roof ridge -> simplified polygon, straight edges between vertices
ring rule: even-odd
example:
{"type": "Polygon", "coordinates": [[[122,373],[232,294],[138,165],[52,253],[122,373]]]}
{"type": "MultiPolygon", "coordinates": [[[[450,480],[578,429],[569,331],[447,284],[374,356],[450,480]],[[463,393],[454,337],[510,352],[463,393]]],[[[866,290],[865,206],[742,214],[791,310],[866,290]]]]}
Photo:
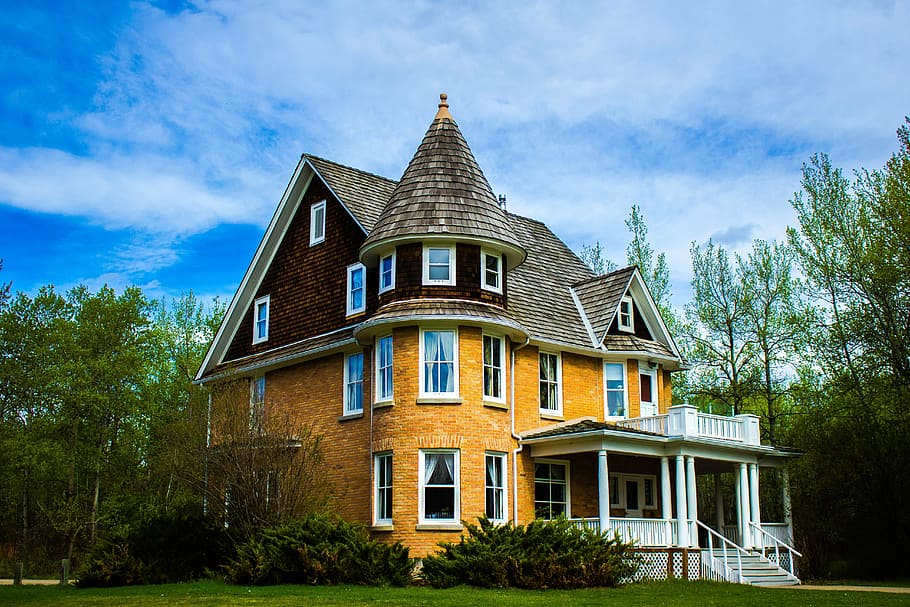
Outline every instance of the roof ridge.
{"type": "Polygon", "coordinates": [[[366,175],[384,180],[394,184],[398,184],[398,181],[394,179],[355,167],[337,162],[326,158],[305,152],[301,155],[308,159],[314,159],[318,161],[325,162],[339,167],[357,172],[366,175]]]}
{"type": "Polygon", "coordinates": [[[638,267],[634,265],[630,265],[607,273],[598,275],[575,282],[570,285],[573,288],[601,281],[609,278],[613,278],[622,273],[631,271],[632,273],[638,267]]]}

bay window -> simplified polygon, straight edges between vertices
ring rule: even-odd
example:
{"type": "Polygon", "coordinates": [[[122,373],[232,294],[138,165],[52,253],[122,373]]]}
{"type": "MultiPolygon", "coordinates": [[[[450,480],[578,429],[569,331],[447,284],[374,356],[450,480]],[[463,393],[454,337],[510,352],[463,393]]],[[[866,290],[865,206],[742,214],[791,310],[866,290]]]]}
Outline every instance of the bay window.
{"type": "Polygon", "coordinates": [[[459,450],[439,450],[419,450],[421,476],[420,474],[420,507],[419,518],[420,522],[439,523],[460,523],[459,464],[459,450]]]}

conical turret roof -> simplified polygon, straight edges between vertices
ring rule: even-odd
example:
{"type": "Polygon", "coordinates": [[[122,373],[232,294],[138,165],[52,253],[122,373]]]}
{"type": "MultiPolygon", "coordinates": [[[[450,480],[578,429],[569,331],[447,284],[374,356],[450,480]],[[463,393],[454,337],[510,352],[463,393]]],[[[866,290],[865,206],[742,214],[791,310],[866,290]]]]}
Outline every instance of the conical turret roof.
{"type": "Polygon", "coordinates": [[[368,263],[376,256],[377,251],[390,243],[437,240],[471,241],[497,247],[506,253],[509,269],[524,261],[526,253],[512,230],[507,214],[499,205],[490,186],[448,109],[447,96],[443,94],[435,117],[376,224],[361,248],[361,258],[368,263]]]}

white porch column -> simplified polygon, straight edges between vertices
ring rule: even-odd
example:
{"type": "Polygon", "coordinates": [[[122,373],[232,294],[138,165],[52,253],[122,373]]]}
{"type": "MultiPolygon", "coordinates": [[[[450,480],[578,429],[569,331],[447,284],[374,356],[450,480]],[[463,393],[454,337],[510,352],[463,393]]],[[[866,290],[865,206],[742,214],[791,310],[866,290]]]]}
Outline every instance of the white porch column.
{"type": "MultiPolygon", "coordinates": [[[[749,484],[750,494],[751,516],[752,522],[760,527],[761,521],[759,498],[759,472],[757,464],[749,464],[749,484]]],[[[761,534],[757,531],[753,530],[753,537],[752,546],[762,546],[762,541],[761,534]]]]}
{"type": "Polygon", "coordinates": [[[602,533],[610,529],[610,506],[609,483],[609,477],[607,457],[607,451],[602,449],[598,451],[598,491],[599,521],[600,529],[602,533]]]}
{"type": "Polygon", "coordinates": [[[716,518],[717,530],[719,534],[723,535],[724,533],[725,520],[722,477],[720,473],[714,473],[714,483],[716,518]]]}
{"type": "Polygon", "coordinates": [[[686,477],[685,459],[683,455],[678,455],[676,458],[676,497],[678,534],[677,541],[678,546],[685,547],[689,545],[688,530],[687,524],[688,516],[687,512],[686,477]]]}
{"type": "Polygon", "coordinates": [[[747,464],[741,463],[739,466],[737,483],[738,485],[739,503],[738,516],[739,539],[742,547],[748,549],[752,546],[750,528],[747,522],[750,520],[751,514],[747,473],[747,464]]]}
{"type": "Polygon", "coordinates": [[[666,528],[666,542],[668,546],[673,544],[671,520],[672,516],[672,508],[671,499],[672,501],[669,466],[669,457],[661,457],[660,462],[661,498],[662,514],[662,518],[664,519],[666,528]]]}
{"type": "Polygon", "coordinates": [[[782,487],[782,502],[784,521],[787,525],[788,533],[788,544],[793,545],[794,543],[792,512],[790,493],[789,474],[786,468],[780,468],[782,487]]]}
{"type": "MultiPolygon", "coordinates": [[[[687,469],[687,509],[688,519],[693,521],[697,520],[698,515],[695,464],[695,458],[691,456],[686,457],[687,469]]],[[[692,524],[694,527],[692,537],[689,537],[689,545],[696,548],[698,544],[698,536],[697,525],[692,524]]]]}

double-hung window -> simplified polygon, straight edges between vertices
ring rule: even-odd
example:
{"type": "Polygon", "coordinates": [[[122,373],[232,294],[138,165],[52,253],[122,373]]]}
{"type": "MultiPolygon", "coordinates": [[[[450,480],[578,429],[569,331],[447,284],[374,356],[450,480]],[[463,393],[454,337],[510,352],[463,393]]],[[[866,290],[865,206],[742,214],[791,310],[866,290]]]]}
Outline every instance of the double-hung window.
{"type": "Polygon", "coordinates": [[[539,355],[539,405],[542,412],[553,414],[561,414],[561,405],[560,382],[561,377],[560,358],[558,354],[542,352],[539,355]]]}
{"type": "Polygon", "coordinates": [[[419,516],[420,522],[439,523],[458,523],[460,519],[459,472],[459,450],[420,450],[420,511],[419,516]]]}
{"type": "Polygon", "coordinates": [[[348,316],[365,311],[365,269],[362,264],[358,263],[347,267],[347,300],[346,313],[348,316]]]}
{"type": "Polygon", "coordinates": [[[562,462],[536,461],[534,481],[535,491],[535,517],[543,519],[551,519],[561,515],[569,516],[569,492],[568,463],[562,462]]]}
{"type": "Polygon", "coordinates": [[[249,428],[251,432],[257,433],[261,431],[264,420],[265,398],[266,381],[264,376],[259,376],[251,379],[250,390],[249,428]]]}
{"type": "Polygon", "coordinates": [[[495,336],[483,335],[483,391],[484,399],[504,402],[503,389],[503,339],[495,336]]]}
{"type": "Polygon", "coordinates": [[[391,401],[394,396],[393,371],[393,339],[391,334],[377,339],[376,352],[376,368],[377,402],[382,402],[391,401]]]}
{"type": "Polygon", "coordinates": [[[629,332],[634,332],[634,314],[633,301],[630,296],[624,296],[620,301],[618,328],[622,331],[629,332]]]}
{"type": "Polygon", "coordinates": [[[311,206],[310,228],[310,246],[323,242],[325,239],[326,201],[323,200],[316,203],[311,206]]]}
{"type": "Polygon", "coordinates": [[[455,245],[441,247],[439,246],[425,246],[423,250],[423,284],[455,285],[455,245]]]}
{"type": "Polygon", "coordinates": [[[392,491],[393,487],[392,464],[392,453],[381,453],[374,456],[375,494],[375,507],[374,520],[376,525],[388,525],[392,524],[392,491]]]}
{"type": "Polygon", "coordinates": [[[486,250],[481,250],[481,285],[483,289],[490,290],[498,293],[502,293],[502,264],[500,255],[486,250]]]}
{"type": "Polygon", "coordinates": [[[485,516],[492,521],[502,523],[507,519],[505,486],[506,472],[506,455],[502,453],[493,453],[487,452],[485,456],[485,516]]]}
{"type": "Polygon", "coordinates": [[[345,356],[345,368],[344,379],[345,383],[344,406],[343,415],[353,415],[362,413],[363,409],[363,352],[345,356]]]}
{"type": "Polygon", "coordinates": [[[423,330],[422,335],[420,355],[422,371],[421,386],[421,394],[428,396],[452,396],[457,395],[458,389],[457,366],[457,335],[455,330],[423,330]]]}
{"type": "Polygon", "coordinates": [[[269,324],[269,318],[270,296],[266,295],[255,300],[253,308],[253,344],[261,343],[268,340],[269,324]]]}
{"type": "Polygon", "coordinates": [[[381,257],[379,263],[379,287],[378,292],[381,293],[388,291],[394,288],[395,282],[395,253],[394,253],[381,257]]]}
{"type": "Polygon", "coordinates": [[[625,382],[626,375],[624,363],[612,363],[608,362],[604,364],[606,407],[605,417],[626,417],[626,396],[625,382]]]}

